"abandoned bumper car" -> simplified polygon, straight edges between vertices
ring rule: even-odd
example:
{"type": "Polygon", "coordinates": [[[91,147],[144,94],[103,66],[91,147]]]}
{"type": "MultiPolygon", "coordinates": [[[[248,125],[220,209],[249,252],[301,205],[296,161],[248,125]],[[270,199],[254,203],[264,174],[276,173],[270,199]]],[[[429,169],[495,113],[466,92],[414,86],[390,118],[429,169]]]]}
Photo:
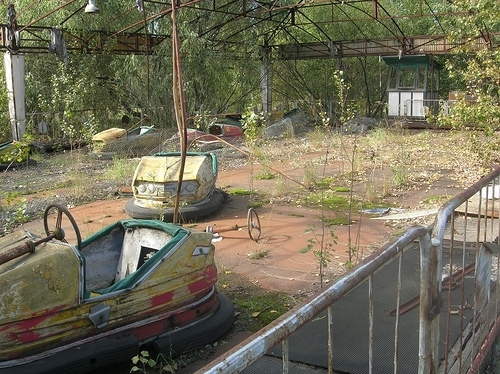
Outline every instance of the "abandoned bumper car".
{"type": "MultiPolygon", "coordinates": [[[[146,156],[142,157],[135,171],[132,182],[133,197],[125,204],[125,210],[130,217],[140,219],[158,219],[169,222],[173,220],[175,202],[181,170],[181,161],[182,157],[179,152],[171,152],[167,153],[158,153],[152,156],[146,156]]],[[[218,165],[216,155],[212,153],[198,152],[187,152],[185,162],[180,193],[180,201],[178,212],[182,221],[186,221],[209,215],[215,212],[224,200],[225,196],[223,191],[215,187],[218,174],[218,165]]]]}
{"type": "Polygon", "coordinates": [[[140,125],[132,128],[128,130],[120,128],[114,127],[100,132],[96,134],[92,137],[93,152],[101,152],[106,150],[106,146],[108,146],[112,143],[116,142],[120,140],[127,140],[130,142],[138,141],[141,138],[147,138],[146,135],[150,135],[154,134],[154,126],[150,126],[140,125]]]}
{"type": "Polygon", "coordinates": [[[85,372],[119,361],[126,361],[143,349],[149,350],[150,354],[168,351],[177,354],[203,346],[218,339],[232,326],[234,312],[232,304],[227,297],[216,291],[217,270],[214,263],[214,250],[211,233],[185,229],[180,226],[160,221],[128,219],[116,222],[82,241],[79,230],[74,219],[66,209],[57,205],[50,205],[45,211],[44,226],[47,237],[37,238],[23,230],[0,237],[0,373],[72,373],[85,372]],[[67,244],[64,229],[76,238],[76,245],[67,244]]]}

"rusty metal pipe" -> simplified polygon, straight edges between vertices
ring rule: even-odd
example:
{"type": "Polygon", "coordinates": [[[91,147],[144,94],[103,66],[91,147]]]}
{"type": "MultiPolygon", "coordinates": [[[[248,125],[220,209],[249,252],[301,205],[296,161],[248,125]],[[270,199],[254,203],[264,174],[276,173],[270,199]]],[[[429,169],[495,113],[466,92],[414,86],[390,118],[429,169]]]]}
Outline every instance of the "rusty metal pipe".
{"type": "Polygon", "coordinates": [[[34,244],[32,241],[28,241],[23,244],[9,250],[5,252],[0,254],[0,265],[19,257],[25,254],[29,253],[33,253],[35,248],[34,244]]]}
{"type": "Polygon", "coordinates": [[[29,240],[22,244],[18,246],[4,252],[0,254],[0,265],[1,265],[25,254],[34,253],[36,246],[40,244],[48,241],[56,237],[55,233],[48,236],[37,241],[33,241],[29,240]]]}
{"type": "Polygon", "coordinates": [[[219,232],[235,231],[237,230],[241,227],[236,224],[235,225],[225,226],[214,229],[211,229],[215,232],[221,233],[219,232]]]}
{"type": "Polygon", "coordinates": [[[3,253],[0,253],[0,265],[2,265],[9,261],[22,256],[29,253],[34,253],[37,245],[47,242],[57,237],[57,234],[51,234],[44,238],[35,241],[31,240],[28,240],[22,244],[18,245],[18,246],[8,250],[3,253]]]}

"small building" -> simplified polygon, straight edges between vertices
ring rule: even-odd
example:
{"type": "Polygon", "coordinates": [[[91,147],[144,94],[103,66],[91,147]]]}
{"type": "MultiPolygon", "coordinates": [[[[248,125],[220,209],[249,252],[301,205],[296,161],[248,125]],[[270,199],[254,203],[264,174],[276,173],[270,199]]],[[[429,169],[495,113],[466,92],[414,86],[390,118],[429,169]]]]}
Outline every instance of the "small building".
{"type": "Polygon", "coordinates": [[[439,72],[441,68],[431,55],[405,55],[400,57],[396,56],[392,56],[382,57],[389,67],[387,84],[388,118],[399,118],[403,117],[412,120],[424,120],[430,111],[436,113],[439,109],[439,72]]]}

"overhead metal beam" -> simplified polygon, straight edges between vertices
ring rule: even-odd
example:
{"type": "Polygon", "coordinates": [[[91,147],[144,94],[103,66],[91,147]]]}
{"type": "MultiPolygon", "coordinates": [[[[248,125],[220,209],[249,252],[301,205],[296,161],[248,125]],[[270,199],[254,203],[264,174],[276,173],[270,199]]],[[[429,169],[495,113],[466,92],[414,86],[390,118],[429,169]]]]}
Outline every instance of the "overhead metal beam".
{"type": "MultiPolygon", "coordinates": [[[[271,45],[272,53],[272,58],[288,60],[313,59],[322,59],[336,57],[346,57],[396,55],[401,51],[405,54],[451,54],[460,44],[450,43],[443,34],[434,36],[409,36],[405,38],[403,46],[400,38],[393,37],[377,39],[370,39],[351,41],[345,40],[279,45],[271,45]]],[[[125,33],[119,34],[101,31],[97,32],[71,32],[63,29],[63,34],[68,51],[79,53],[145,54],[153,54],[155,48],[171,37],[167,35],[153,35],[141,33],[125,33]]],[[[20,51],[24,53],[48,53],[52,27],[31,26],[25,28],[22,34],[20,51]]],[[[0,24],[0,50],[6,51],[9,44],[8,39],[7,24],[0,24]]],[[[474,39],[475,51],[489,47],[488,41],[481,37],[474,39]]],[[[500,38],[500,33],[490,33],[489,38],[500,38]]]]}
{"type": "MultiPolygon", "coordinates": [[[[104,52],[116,54],[153,54],[154,48],[170,38],[170,36],[164,35],[146,35],[143,33],[124,33],[118,34],[104,31],[74,32],[63,30],[63,35],[66,45],[68,51],[84,53],[104,53],[104,52]]],[[[20,51],[24,53],[48,53],[52,28],[39,26],[30,26],[24,28],[21,38],[21,44],[20,51]]],[[[0,50],[7,51],[8,41],[8,33],[6,24],[0,24],[0,50]]]]}
{"type": "MultiPolygon", "coordinates": [[[[222,16],[218,23],[199,30],[199,36],[210,40],[214,52],[226,50],[228,46],[244,51],[246,40],[240,39],[240,34],[247,30],[266,23],[269,27],[263,27],[259,34],[252,33],[250,46],[254,46],[256,36],[262,44],[264,39],[272,43],[276,34],[285,33],[288,44],[272,46],[274,58],[288,59],[329,58],[333,56],[351,57],[358,56],[425,53],[444,54],[449,53],[458,46],[449,44],[444,35],[420,36],[407,36],[396,22],[401,18],[411,18],[432,17],[437,20],[441,16],[452,16],[456,13],[434,13],[424,14],[422,10],[422,0],[418,0],[421,9],[419,14],[394,17],[388,13],[380,0],[317,0],[313,1],[299,0],[282,6],[278,0],[264,0],[257,2],[236,0],[203,2],[199,0],[177,0],[178,8],[192,8],[202,13],[209,12],[222,16]],[[333,40],[322,24],[348,22],[357,26],[360,31],[357,40],[333,40]],[[325,19],[320,22],[309,17],[303,10],[314,7],[329,7],[338,8],[345,17],[325,19]],[[386,36],[379,39],[370,39],[358,25],[360,21],[371,20],[380,23],[386,30],[386,36]],[[358,11],[359,18],[352,18],[343,11],[344,6],[358,11]],[[307,34],[303,40],[294,38],[293,29],[299,29],[307,34]],[[229,29],[229,25],[243,19],[249,20],[238,27],[229,29]],[[320,30],[317,34],[307,33],[311,24],[315,30],[320,30]],[[367,2],[371,7],[360,7],[367,2]]],[[[148,23],[171,13],[171,0],[144,0],[145,3],[164,4],[165,8],[117,31],[76,31],[64,28],[61,23],[60,31],[69,52],[89,53],[144,54],[148,55],[154,53],[154,48],[171,37],[168,35],[154,35],[144,31],[148,23]]],[[[21,34],[19,50],[25,53],[43,53],[49,51],[52,27],[32,24],[46,17],[45,15],[28,24],[16,26],[16,30],[21,34]]],[[[0,24],[0,49],[9,49],[9,26],[0,24]]],[[[49,15],[74,1],[65,0],[64,4],[52,10],[49,15]]],[[[483,48],[484,37],[477,39],[478,48],[483,48]]],[[[191,22],[203,22],[200,15],[191,22]]]]}
{"type": "MultiPolygon", "coordinates": [[[[443,34],[435,36],[410,36],[406,37],[403,46],[400,39],[395,37],[378,39],[371,39],[351,41],[331,41],[325,42],[303,43],[270,46],[273,50],[273,58],[288,60],[313,59],[325,59],[335,57],[381,56],[387,55],[410,54],[450,54],[463,44],[450,43],[443,34]]],[[[469,42],[473,41],[474,45],[473,50],[476,51],[490,47],[488,41],[481,37],[477,37],[467,41],[469,42]]],[[[500,33],[490,34],[500,38],[500,33]]]]}

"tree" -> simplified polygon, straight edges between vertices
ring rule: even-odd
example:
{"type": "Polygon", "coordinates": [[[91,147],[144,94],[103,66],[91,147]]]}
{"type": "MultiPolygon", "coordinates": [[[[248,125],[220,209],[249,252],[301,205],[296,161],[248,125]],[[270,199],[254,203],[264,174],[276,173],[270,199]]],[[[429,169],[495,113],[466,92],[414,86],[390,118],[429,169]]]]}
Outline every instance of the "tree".
{"type": "MultiPolygon", "coordinates": [[[[379,114],[384,93],[386,70],[377,57],[343,58],[339,56],[323,60],[284,61],[275,54],[266,55],[264,51],[277,51],[273,47],[284,44],[319,42],[324,43],[382,38],[390,36],[402,39],[409,35],[449,32],[449,36],[463,41],[463,35],[480,36],[494,47],[493,32],[498,30],[498,5],[496,1],[488,0],[472,4],[467,0],[387,1],[371,2],[304,2],[297,6],[297,0],[280,1],[273,5],[230,0],[201,1],[178,10],[178,26],[182,45],[181,54],[187,117],[201,113],[241,112],[260,104],[260,64],[269,56],[274,71],[273,94],[274,107],[280,104],[284,110],[291,109],[297,102],[306,101],[311,107],[320,102],[331,118],[338,118],[339,108],[335,107],[338,94],[332,74],[340,70],[351,89],[346,100],[359,109],[359,114],[372,115],[379,114]],[[463,17],[443,17],[448,12],[469,12],[463,17]],[[442,14],[434,17],[421,17],[422,13],[442,14]]],[[[148,2],[142,11],[129,0],[102,1],[100,15],[89,15],[82,12],[80,3],[75,2],[16,0],[14,4],[18,12],[19,25],[56,26],[81,37],[84,47],[81,53],[71,53],[67,61],[54,54],[27,55],[27,113],[52,113],[49,122],[50,134],[57,136],[72,128],[84,127],[90,118],[100,129],[121,124],[122,115],[128,115],[134,121],[146,114],[157,127],[175,127],[172,98],[172,53],[169,38],[172,29],[171,20],[167,13],[169,2],[148,2]],[[118,31],[165,37],[164,43],[155,46],[152,54],[115,55],[109,50],[99,51],[99,32],[114,33],[118,31]]],[[[498,56],[493,48],[474,54],[465,46],[449,60],[450,74],[454,73],[451,89],[464,88],[482,100],[476,106],[477,121],[485,121],[494,127],[498,80],[498,56]]],[[[32,116],[31,128],[35,130],[39,117],[32,116]]],[[[32,41],[25,37],[21,44],[28,47],[32,41]]],[[[7,5],[1,4],[0,9],[5,15],[7,5]]],[[[468,122],[472,120],[471,114],[464,115],[468,122]]]]}
{"type": "Polygon", "coordinates": [[[456,51],[445,64],[451,78],[458,82],[463,94],[458,96],[457,102],[453,105],[451,115],[441,116],[441,123],[457,127],[472,125],[483,130],[492,131],[500,128],[499,86],[500,82],[500,52],[498,48],[498,38],[496,34],[500,28],[500,5],[498,1],[490,0],[470,3],[470,1],[459,0],[452,3],[453,11],[462,13],[462,16],[448,20],[446,24],[449,39],[458,45],[456,51]]]}
{"type": "Polygon", "coordinates": [[[498,48],[498,38],[497,34],[500,29],[500,5],[497,1],[491,0],[476,2],[458,0],[448,4],[452,11],[461,15],[444,21],[443,26],[447,31],[447,38],[458,47],[445,63],[446,70],[455,90],[455,101],[450,102],[438,117],[438,123],[445,126],[470,131],[470,150],[478,155],[486,167],[499,162],[498,155],[500,148],[500,142],[496,137],[492,136],[500,127],[499,87],[500,83],[500,54],[498,48]]]}

